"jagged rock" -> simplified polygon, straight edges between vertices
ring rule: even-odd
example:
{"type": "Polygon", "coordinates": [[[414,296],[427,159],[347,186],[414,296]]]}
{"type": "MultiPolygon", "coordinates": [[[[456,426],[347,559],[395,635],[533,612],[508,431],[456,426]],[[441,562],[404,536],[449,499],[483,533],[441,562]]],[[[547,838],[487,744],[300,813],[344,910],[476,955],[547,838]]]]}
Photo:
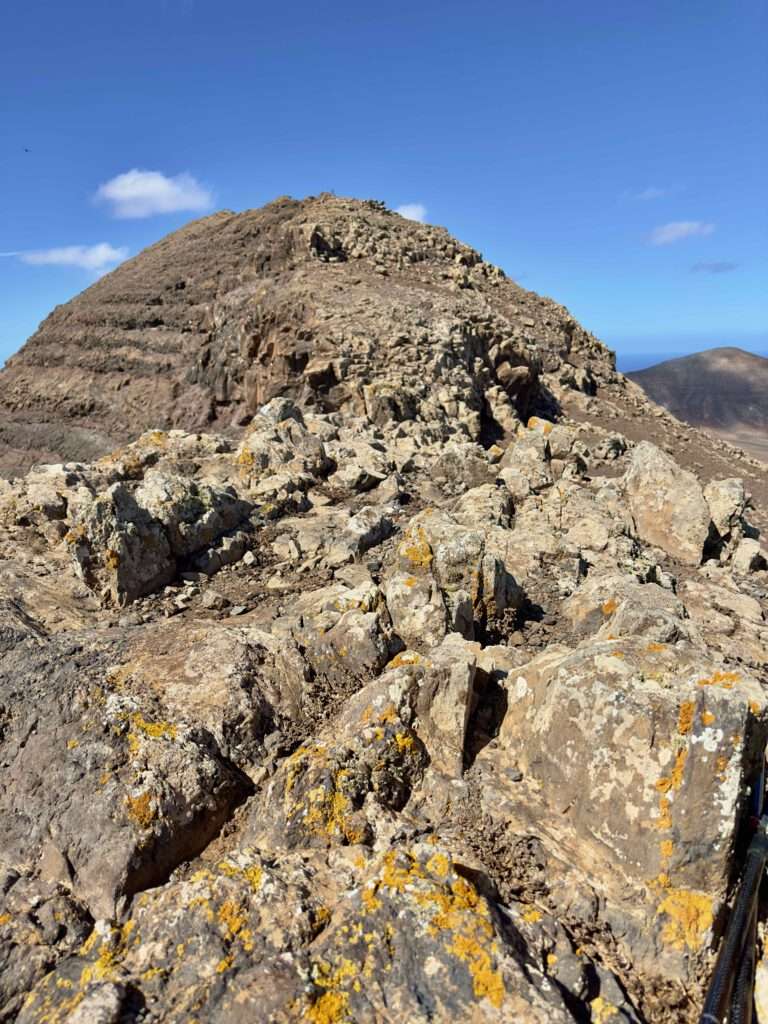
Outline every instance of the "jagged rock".
{"type": "Polygon", "coordinates": [[[519,607],[523,599],[522,591],[498,554],[501,544],[493,528],[480,525],[474,530],[467,529],[446,513],[426,511],[414,517],[405,529],[398,550],[398,568],[386,581],[385,594],[394,629],[408,646],[435,645],[449,632],[457,631],[469,639],[474,639],[475,628],[482,628],[507,609],[519,607]]]}
{"type": "Polygon", "coordinates": [[[449,633],[439,646],[432,648],[425,663],[423,677],[420,681],[416,709],[418,720],[417,732],[427,748],[432,765],[453,777],[460,777],[464,769],[466,732],[473,701],[473,686],[479,645],[466,641],[459,633],[449,633]]]}
{"type": "Polygon", "coordinates": [[[52,969],[56,962],[75,953],[86,939],[92,928],[92,922],[86,908],[71,896],[65,888],[54,883],[34,878],[0,861],[0,1021],[14,1020],[26,996],[38,981],[52,969]]]}
{"type": "Polygon", "coordinates": [[[624,483],[638,535],[645,542],[657,546],[684,564],[697,565],[702,561],[704,546],[709,534],[711,515],[701,487],[695,476],[679,466],[667,454],[648,442],[641,442],[632,453],[630,466],[625,476],[624,483]]]}
{"type": "Polygon", "coordinates": [[[720,537],[725,540],[729,538],[733,530],[740,525],[748,504],[748,500],[742,480],[735,478],[731,479],[711,481],[704,489],[704,496],[709,508],[712,522],[720,537]]]}
{"type": "Polygon", "coordinates": [[[519,437],[506,451],[501,460],[499,475],[506,483],[515,499],[520,500],[532,492],[536,493],[550,486],[553,482],[551,463],[551,454],[547,437],[548,431],[538,430],[535,425],[532,429],[524,431],[519,437]]]}
{"type": "Polygon", "coordinates": [[[519,288],[443,230],[402,220],[379,204],[327,196],[194,223],[106,277],[49,321],[0,375],[0,470],[9,472],[42,455],[58,462],[0,486],[0,858],[14,866],[0,878],[0,1015],[47,1024],[173,1022],[522,1021],[693,1024],[748,812],[745,796],[764,741],[768,590],[758,538],[767,491],[760,465],[673,420],[614,370],[612,356],[560,307],[519,288]]]}
{"type": "Polygon", "coordinates": [[[211,735],[194,723],[161,719],[152,700],[123,693],[111,685],[109,647],[84,650],[75,643],[49,641],[42,645],[22,642],[0,660],[0,705],[13,711],[0,737],[4,784],[0,797],[0,810],[5,826],[0,837],[0,855],[12,863],[36,866],[48,843],[58,851],[61,876],[54,880],[69,886],[96,916],[112,916],[134,892],[163,880],[170,869],[206,845],[247,792],[247,780],[222,757],[211,735]]]}
{"type": "Polygon", "coordinates": [[[302,594],[293,604],[291,612],[276,619],[271,630],[275,635],[289,637],[300,646],[314,671],[324,677],[336,673],[339,679],[361,681],[367,674],[380,672],[390,658],[402,645],[393,634],[390,618],[381,596],[381,591],[366,574],[361,583],[349,586],[340,581],[327,587],[302,594]]]}
{"type": "Polygon", "coordinates": [[[319,508],[302,518],[286,518],[281,521],[279,533],[272,546],[280,558],[292,560],[306,566],[316,566],[322,564],[331,568],[337,568],[358,558],[370,549],[378,545],[394,532],[395,527],[387,509],[366,506],[352,516],[346,509],[319,508]]]}
{"type": "Polygon", "coordinates": [[[403,809],[428,760],[424,747],[414,730],[414,719],[419,657],[398,656],[389,671],[354,695],[330,725],[288,757],[252,813],[246,837],[251,843],[293,847],[370,843],[387,824],[387,815],[403,809]]]}
{"type": "Polygon", "coordinates": [[[531,812],[538,816],[537,832],[556,860],[568,859],[605,904],[601,912],[618,942],[632,949],[633,960],[649,976],[660,975],[686,985],[695,961],[713,942],[713,926],[727,890],[731,851],[737,836],[745,784],[753,775],[765,744],[765,696],[759,682],[738,670],[713,662],[689,646],[628,639],[596,642],[573,651],[556,646],[508,676],[509,706],[498,736],[501,755],[483,781],[482,798],[488,815],[523,828],[532,828],[531,812]],[[502,765],[520,766],[524,782],[508,783],[502,765]]]}
{"type": "Polygon", "coordinates": [[[331,484],[356,492],[362,492],[370,490],[383,482],[394,468],[394,464],[387,454],[386,447],[380,443],[373,443],[359,440],[354,442],[329,442],[327,449],[337,468],[330,478],[331,484]]]}
{"type": "Polygon", "coordinates": [[[564,603],[563,612],[572,629],[581,636],[595,635],[600,638],[644,636],[653,642],[670,643],[691,637],[684,604],[675,596],[654,583],[641,584],[636,578],[626,575],[598,576],[591,574],[564,603]]]}
{"type": "Polygon", "coordinates": [[[738,544],[733,554],[731,564],[733,572],[744,575],[754,571],[764,570],[768,565],[768,559],[758,540],[751,538],[744,538],[738,544]]]}
{"type": "MultiPolygon", "coordinates": [[[[116,483],[79,510],[65,539],[70,548],[78,575],[106,602],[116,605],[129,603],[171,582],[185,561],[221,539],[222,535],[244,521],[251,510],[251,505],[239,499],[233,491],[193,482],[189,479],[149,470],[139,485],[116,483]]],[[[235,543],[223,544],[216,554],[217,562],[211,563],[211,557],[196,566],[204,571],[214,571],[227,561],[237,561],[243,554],[245,541],[243,537],[235,543]]]]}

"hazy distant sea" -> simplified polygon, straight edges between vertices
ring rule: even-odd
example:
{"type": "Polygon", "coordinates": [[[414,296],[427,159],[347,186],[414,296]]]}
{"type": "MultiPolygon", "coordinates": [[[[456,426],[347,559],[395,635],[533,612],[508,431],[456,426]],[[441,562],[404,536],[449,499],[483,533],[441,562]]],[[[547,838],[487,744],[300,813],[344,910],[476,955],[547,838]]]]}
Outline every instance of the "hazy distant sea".
{"type": "MultiPolygon", "coordinates": [[[[647,351],[635,352],[627,352],[617,351],[617,366],[618,370],[625,373],[646,368],[661,362],[693,354],[695,350],[690,349],[686,350],[647,351]]],[[[749,346],[740,346],[761,356],[768,358],[768,350],[762,350],[749,346]]]]}

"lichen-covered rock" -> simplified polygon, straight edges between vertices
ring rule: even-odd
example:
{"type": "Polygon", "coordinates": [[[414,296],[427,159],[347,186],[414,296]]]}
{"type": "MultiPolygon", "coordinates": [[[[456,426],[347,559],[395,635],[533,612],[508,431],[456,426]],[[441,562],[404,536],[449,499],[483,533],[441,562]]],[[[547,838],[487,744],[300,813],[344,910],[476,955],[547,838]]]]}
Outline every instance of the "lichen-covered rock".
{"type": "Polygon", "coordinates": [[[765,695],[760,683],[740,670],[710,660],[686,644],[667,645],[640,639],[595,642],[575,650],[555,647],[508,675],[509,706],[499,734],[502,759],[522,772],[522,781],[510,782],[498,765],[484,777],[483,804],[491,817],[531,828],[533,812],[538,818],[538,832],[555,857],[568,860],[605,903],[601,912],[617,940],[632,951],[633,962],[648,975],[659,975],[684,983],[692,964],[712,945],[714,923],[727,891],[731,854],[737,837],[746,784],[758,766],[765,741],[765,695]]]}
{"type": "Polygon", "coordinates": [[[504,539],[494,527],[478,523],[477,529],[468,529],[447,513],[428,510],[413,518],[404,530],[398,549],[397,570],[386,579],[385,594],[394,629],[408,646],[418,647],[437,644],[447,632],[458,632],[470,640],[474,638],[476,628],[483,629],[507,609],[519,607],[523,600],[523,592],[503,561],[504,539]]]}
{"type": "Polygon", "coordinates": [[[251,814],[247,834],[248,841],[292,848],[371,843],[380,831],[387,833],[391,816],[404,808],[428,761],[424,746],[414,729],[419,657],[404,655],[395,658],[392,669],[354,695],[336,718],[315,737],[299,746],[284,762],[251,814]]]}
{"type": "Polygon", "coordinates": [[[701,563],[709,534],[711,515],[700,484],[693,474],[679,466],[672,458],[655,446],[644,440],[632,451],[630,466],[623,480],[638,536],[645,542],[660,548],[683,564],[696,565],[701,563]]]}
{"type": "Polygon", "coordinates": [[[52,879],[70,887],[95,916],[111,916],[134,892],[163,880],[170,869],[206,845],[248,791],[247,779],[222,757],[212,736],[195,723],[162,719],[153,700],[121,692],[120,676],[109,673],[118,651],[108,645],[84,648],[75,641],[49,641],[41,645],[26,641],[0,659],[0,705],[8,711],[0,736],[4,784],[0,793],[0,812],[4,825],[0,839],[0,855],[10,862],[34,868],[45,855],[56,870],[52,879]]]}
{"type": "Polygon", "coordinates": [[[601,638],[644,636],[650,641],[672,643],[680,639],[690,639],[690,623],[686,622],[686,610],[681,600],[655,583],[640,583],[635,577],[628,575],[599,575],[590,573],[588,577],[563,604],[563,613],[576,633],[582,636],[595,634],[601,638]]]}
{"type": "Polygon", "coordinates": [[[468,723],[473,704],[473,689],[479,645],[466,641],[459,633],[449,633],[439,645],[431,649],[424,665],[424,673],[420,680],[416,708],[418,719],[417,732],[427,748],[432,765],[451,776],[460,777],[463,771],[465,759],[465,742],[468,723]]]}
{"type": "Polygon", "coordinates": [[[26,996],[38,981],[53,968],[57,961],[76,952],[90,933],[92,924],[88,911],[62,886],[43,879],[35,879],[0,860],[0,1021],[14,1020],[26,996]]]}
{"type": "Polygon", "coordinates": [[[252,506],[238,498],[233,490],[214,487],[151,469],[138,485],[123,482],[114,484],[80,508],[65,539],[70,549],[77,572],[88,586],[107,603],[118,605],[129,603],[169,583],[185,562],[246,520],[252,506]]]}

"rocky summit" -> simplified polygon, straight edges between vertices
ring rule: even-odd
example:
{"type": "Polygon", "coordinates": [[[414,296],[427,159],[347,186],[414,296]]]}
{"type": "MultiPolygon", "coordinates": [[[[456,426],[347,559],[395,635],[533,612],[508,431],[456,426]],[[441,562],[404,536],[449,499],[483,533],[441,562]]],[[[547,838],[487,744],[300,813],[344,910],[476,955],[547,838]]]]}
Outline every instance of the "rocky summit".
{"type": "MultiPolygon", "coordinates": [[[[198,220],[139,255],[52,314],[0,376],[4,479],[0,489],[0,1021],[24,1024],[486,1022],[669,1024],[696,1020],[743,850],[752,784],[768,737],[768,552],[760,540],[767,504],[765,467],[742,451],[677,421],[614,369],[613,355],[556,303],[523,290],[444,230],[407,221],[378,204],[326,196],[198,220]]],[[[758,964],[757,1001],[768,991],[768,962],[758,964]]]]}

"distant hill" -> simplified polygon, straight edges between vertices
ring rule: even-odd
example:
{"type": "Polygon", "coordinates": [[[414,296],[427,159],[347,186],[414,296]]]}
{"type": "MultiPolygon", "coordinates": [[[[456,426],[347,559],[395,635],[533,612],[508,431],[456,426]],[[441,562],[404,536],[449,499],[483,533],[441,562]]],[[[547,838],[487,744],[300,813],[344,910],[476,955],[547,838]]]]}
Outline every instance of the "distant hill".
{"type": "Polygon", "coordinates": [[[768,460],[768,358],[733,347],[722,347],[663,362],[646,369],[626,374],[642,387],[652,400],[668,409],[676,416],[696,426],[704,427],[749,450],[758,457],[768,460]]]}

